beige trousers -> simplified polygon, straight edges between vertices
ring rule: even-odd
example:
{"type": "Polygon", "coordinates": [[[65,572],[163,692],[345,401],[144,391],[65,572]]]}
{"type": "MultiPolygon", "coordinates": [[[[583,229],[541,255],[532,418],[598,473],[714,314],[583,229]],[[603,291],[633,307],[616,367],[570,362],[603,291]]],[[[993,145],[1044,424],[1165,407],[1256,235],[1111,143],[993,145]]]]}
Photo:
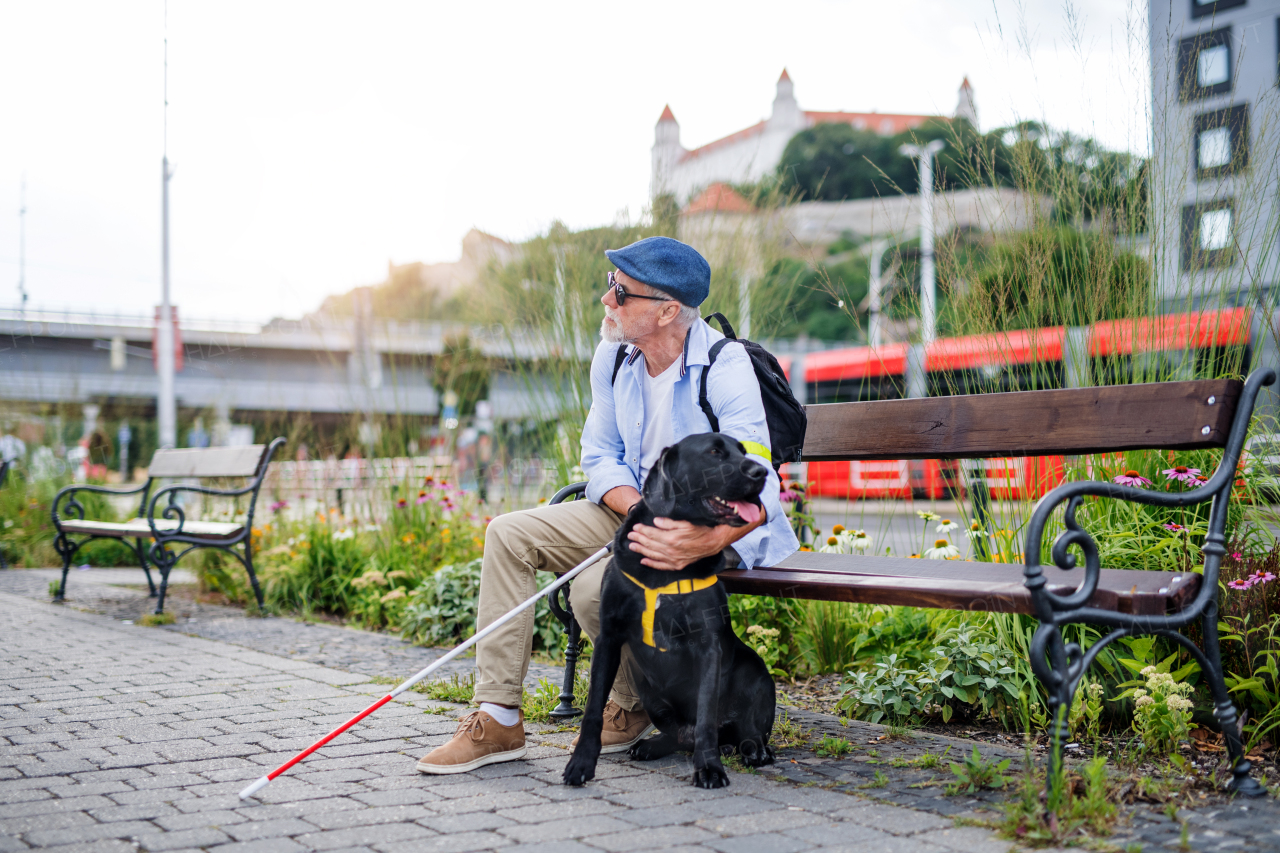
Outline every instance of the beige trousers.
{"type": "MultiPolygon", "coordinates": [[[[501,515],[491,521],[486,531],[478,611],[478,629],[482,629],[536,593],[536,571],[564,572],[574,567],[613,539],[624,517],[610,509],[585,499],[501,515]]],[[[474,700],[519,707],[523,682],[528,670],[534,629],[534,607],[529,609],[477,645],[477,681],[474,700]]],[[[593,643],[599,631],[599,602],[603,574],[611,558],[605,557],[572,580],[570,599],[575,618],[593,643]]],[[[632,684],[636,683],[634,661],[625,646],[611,696],[623,708],[631,712],[642,707],[632,684]]]]}

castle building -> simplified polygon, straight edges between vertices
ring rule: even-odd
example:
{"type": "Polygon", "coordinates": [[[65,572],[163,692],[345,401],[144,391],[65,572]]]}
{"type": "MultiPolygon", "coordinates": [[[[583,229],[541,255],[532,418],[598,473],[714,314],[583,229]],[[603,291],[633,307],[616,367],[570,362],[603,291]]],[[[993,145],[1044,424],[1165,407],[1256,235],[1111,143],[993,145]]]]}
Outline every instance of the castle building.
{"type": "MultiPolygon", "coordinates": [[[[794,96],[794,84],[785,68],[776,84],[776,93],[769,118],[727,136],[691,150],[681,145],[679,125],[669,106],[664,109],[655,127],[655,141],[652,148],[651,197],[666,193],[674,195],[678,203],[685,204],[699,190],[715,182],[744,182],[757,180],[776,168],[788,143],[796,133],[819,124],[842,123],[888,136],[914,128],[937,116],[872,112],[816,111],[802,110],[794,96]]],[[[966,77],[960,88],[956,117],[964,117],[977,127],[977,114],[971,85],[966,77]]]]}

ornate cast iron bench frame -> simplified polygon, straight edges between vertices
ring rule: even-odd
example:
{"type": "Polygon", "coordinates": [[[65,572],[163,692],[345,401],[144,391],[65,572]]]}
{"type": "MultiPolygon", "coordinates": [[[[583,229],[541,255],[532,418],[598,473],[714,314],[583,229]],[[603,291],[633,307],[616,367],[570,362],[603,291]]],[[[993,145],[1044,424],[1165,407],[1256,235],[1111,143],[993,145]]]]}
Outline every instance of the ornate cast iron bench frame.
{"type": "Polygon", "coordinates": [[[252,531],[256,502],[272,456],[286,441],[278,437],[269,444],[223,448],[158,450],[152,459],[146,482],[137,488],[123,489],[75,483],[61,490],[55,498],[51,513],[56,532],[54,547],[63,560],[62,579],[54,601],[64,601],[70,564],[80,548],[94,539],[132,540],[131,547],[146,576],[151,596],[157,598],[155,613],[162,614],[170,571],[180,558],[196,548],[217,548],[234,556],[245,568],[259,607],[263,606],[263,597],[252,561],[252,531]],[[188,522],[178,496],[184,492],[223,497],[250,496],[244,523],[188,522]],[[138,518],[119,524],[86,520],[84,506],[75,498],[80,491],[117,496],[140,495],[138,518]],[[222,489],[183,483],[163,486],[163,481],[178,478],[248,478],[244,488],[222,489]],[[161,577],[159,590],[151,577],[150,565],[157,567],[161,577]],[[159,480],[162,487],[152,493],[159,480]]]}
{"type": "MultiPolygon", "coordinates": [[[[1259,369],[1244,380],[1213,380],[808,406],[809,429],[802,458],[815,461],[1074,455],[1143,449],[1223,449],[1221,462],[1206,483],[1184,492],[1160,492],[1096,481],[1069,482],[1056,487],[1038,502],[1027,526],[1024,545],[1025,567],[798,552],[777,566],[726,571],[720,575],[731,593],[1033,614],[1041,622],[1033,637],[1030,664],[1048,695],[1051,740],[1059,748],[1070,740],[1068,712],[1082,676],[1103,649],[1123,636],[1164,636],[1186,649],[1200,666],[1212,694],[1231,766],[1230,790],[1252,798],[1266,792],[1250,775],[1251,763],[1244,757],[1237,712],[1225,684],[1217,633],[1219,570],[1224,553],[1228,507],[1257,394],[1277,378],[1272,369],[1259,369]],[[1208,530],[1203,544],[1204,574],[1102,569],[1096,541],[1075,519],[1086,495],[1167,507],[1211,503],[1208,530]],[[1062,627],[1080,623],[1110,630],[1087,650],[1063,640],[1062,627]],[[1066,528],[1051,545],[1052,569],[1041,566],[1045,529],[1060,506],[1066,528]],[[1180,632],[1197,621],[1203,626],[1203,649],[1180,632]],[[1069,549],[1076,547],[1084,554],[1083,568],[1069,549]]],[[[551,716],[563,719],[582,713],[571,704],[582,631],[572,615],[567,585],[551,601],[551,610],[566,627],[566,663],[560,703],[551,716]]],[[[549,503],[585,497],[585,482],[563,487],[549,503]]],[[[1056,777],[1062,750],[1050,749],[1050,781],[1056,777]]]]}

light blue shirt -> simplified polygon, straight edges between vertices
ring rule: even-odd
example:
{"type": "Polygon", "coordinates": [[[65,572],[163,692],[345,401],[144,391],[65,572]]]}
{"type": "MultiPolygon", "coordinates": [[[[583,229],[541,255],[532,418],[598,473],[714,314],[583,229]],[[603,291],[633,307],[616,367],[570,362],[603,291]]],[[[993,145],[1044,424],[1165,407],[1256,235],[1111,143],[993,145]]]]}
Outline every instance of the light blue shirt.
{"type": "MultiPolygon", "coordinates": [[[[581,465],[588,478],[586,497],[599,504],[606,493],[620,485],[640,489],[639,470],[645,417],[642,385],[645,366],[642,352],[634,348],[611,385],[610,380],[620,344],[603,342],[597,347],[590,369],[592,405],[583,428],[581,465]]],[[[707,379],[708,398],[722,433],[746,444],[768,449],[771,445],[758,379],[744,347],[731,343],[721,349],[707,379]]],[[[675,442],[693,434],[711,432],[710,424],[698,401],[700,377],[709,364],[709,348],[724,336],[699,319],[686,337],[681,373],[674,386],[671,420],[675,442]]],[[[765,466],[769,475],[760,497],[769,520],[733,544],[744,568],[773,566],[800,547],[779,500],[780,482],[767,457],[749,451],[748,455],[765,466]]]]}

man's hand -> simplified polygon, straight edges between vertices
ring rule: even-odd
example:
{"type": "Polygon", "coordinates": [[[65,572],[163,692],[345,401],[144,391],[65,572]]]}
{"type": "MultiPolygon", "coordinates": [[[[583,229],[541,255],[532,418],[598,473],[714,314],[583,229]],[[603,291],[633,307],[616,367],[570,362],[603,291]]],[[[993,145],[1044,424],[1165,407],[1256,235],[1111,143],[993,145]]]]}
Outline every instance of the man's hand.
{"type": "Polygon", "coordinates": [[[653,526],[637,524],[628,535],[632,550],[642,555],[641,565],[664,571],[678,571],[699,559],[717,554],[766,521],[766,514],[762,509],[761,518],[754,524],[738,527],[726,525],[707,527],[665,518],[656,518],[653,526]]]}

